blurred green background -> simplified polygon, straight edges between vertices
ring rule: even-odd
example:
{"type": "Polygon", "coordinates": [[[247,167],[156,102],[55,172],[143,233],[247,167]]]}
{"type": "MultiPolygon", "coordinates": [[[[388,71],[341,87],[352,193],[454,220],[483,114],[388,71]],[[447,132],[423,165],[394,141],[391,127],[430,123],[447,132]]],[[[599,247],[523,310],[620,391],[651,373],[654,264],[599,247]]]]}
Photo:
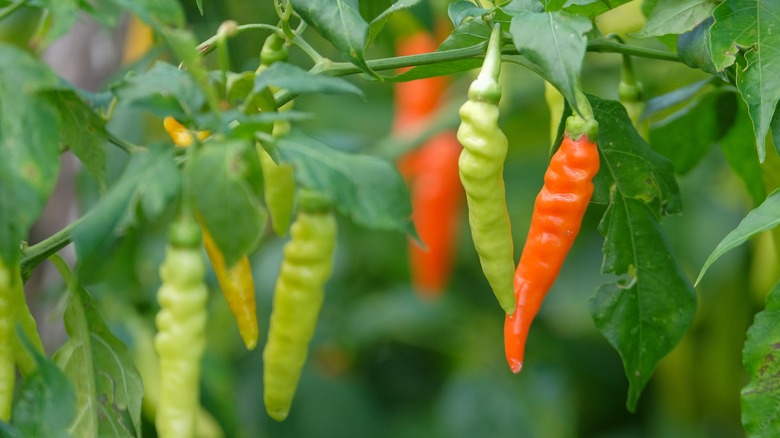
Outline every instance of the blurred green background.
{"type": "MultiPolygon", "coordinates": [[[[745,332],[776,275],[771,239],[762,238],[725,255],[698,286],[699,312],[692,329],[677,348],[661,362],[634,415],[625,410],[627,384],[619,357],[596,330],[587,310],[587,301],[598,285],[611,280],[600,273],[602,237],[596,229],[604,208],[593,205],[555,286],[549,294],[529,336],[525,368],[519,376],[510,373],[503,354],[503,316],[480,269],[463,208],[454,273],[449,289],[438,302],[422,301],[410,287],[406,235],[361,229],[341,217],[334,275],[327,285],[325,303],[289,418],[280,424],[266,416],[262,399],[262,351],[284,239],[268,235],[261,249],[251,257],[256,281],[261,340],[256,351],[246,352],[212,274],[208,279],[212,291],[208,349],[203,362],[202,403],[229,437],[741,437],[739,391],[747,380],[740,359],[745,332]]],[[[517,258],[521,252],[533,205],[548,160],[550,119],[541,78],[515,64],[504,63],[501,125],[511,144],[504,174],[517,258]]],[[[729,169],[719,148],[714,144],[695,169],[679,177],[685,214],[664,219],[663,225],[684,269],[693,280],[705,259],[722,237],[737,224],[752,205],[742,185],[729,169]]],[[[143,222],[124,238],[103,281],[88,287],[100,303],[113,330],[131,346],[139,342],[139,331],[128,321],[140,321],[152,328],[159,266],[165,243],[162,226],[143,222]]],[[[296,109],[313,112],[316,118],[298,127],[340,149],[368,153],[389,136],[393,115],[393,84],[350,77],[367,95],[365,100],[350,96],[304,96],[296,101],[296,109]]],[[[205,16],[199,14],[193,1],[184,2],[191,27],[202,41],[212,35],[222,21],[276,23],[272,2],[204,1],[205,16]]],[[[681,64],[636,59],[636,72],[651,98],[708,77],[681,64]]],[[[587,54],[582,80],[586,92],[615,100],[620,71],[619,54],[587,54]]],[[[165,138],[160,119],[119,107],[108,129],[138,145],[165,138]]],[[[249,33],[230,41],[233,70],[255,69],[265,33],[249,33]]],[[[642,24],[635,5],[615,11],[617,17],[599,24],[629,26],[601,31],[634,31],[642,24]]],[[[470,74],[453,77],[444,111],[452,114],[465,99],[470,74]]],[[[94,182],[83,172],[77,176],[77,200],[86,210],[98,197],[94,182]]],[[[445,17],[441,2],[423,2],[412,12],[425,26],[445,17]]],[[[368,51],[368,58],[392,57],[393,33],[389,27],[368,51]]],[[[109,146],[109,181],[119,176],[127,158],[123,152],[109,146]]],[[[305,36],[324,55],[340,60],[340,56],[311,29],[305,36]]],[[[308,68],[309,60],[292,47],[289,61],[308,68]]],[[[56,303],[62,288],[53,285],[43,297],[56,303]]],[[[664,48],[659,42],[628,39],[630,43],[664,48]]],[[[148,421],[145,436],[154,437],[153,423],[148,421]]],[[[745,147],[753,148],[752,138],[745,138],[745,147]]],[[[149,58],[132,67],[143,68],[149,58]]],[[[207,59],[216,68],[215,55],[207,59]]]]}

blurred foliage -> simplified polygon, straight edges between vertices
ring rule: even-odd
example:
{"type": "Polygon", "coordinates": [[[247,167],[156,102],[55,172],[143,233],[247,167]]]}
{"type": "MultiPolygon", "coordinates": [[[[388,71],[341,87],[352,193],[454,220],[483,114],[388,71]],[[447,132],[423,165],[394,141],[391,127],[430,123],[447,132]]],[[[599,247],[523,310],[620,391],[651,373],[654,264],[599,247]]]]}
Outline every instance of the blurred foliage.
{"type": "MultiPolygon", "coordinates": [[[[210,305],[208,349],[203,364],[202,404],[229,437],[302,437],[323,436],[387,438],[417,436],[440,437],[741,437],[739,392],[747,379],[740,360],[744,334],[778,270],[759,251],[761,245],[773,245],[770,239],[736,249],[722,258],[697,288],[700,308],[693,328],[671,354],[662,360],[634,415],[625,411],[626,378],[618,355],[597,331],[587,310],[587,300],[607,278],[599,274],[603,240],[596,230],[604,207],[592,206],[559,278],[541,310],[528,341],[526,367],[521,375],[512,375],[505,364],[502,340],[503,315],[496,308],[472,245],[463,210],[454,276],[441,301],[422,301],[410,287],[405,234],[369,231],[341,218],[334,276],[326,286],[326,299],[289,418],[282,424],[267,418],[262,403],[262,349],[270,315],[271,296],[285,240],[268,233],[251,259],[255,276],[261,347],[247,353],[211,273],[208,279],[214,293],[210,305]]],[[[728,166],[715,135],[697,157],[682,157],[679,179],[684,214],[663,219],[671,245],[691,280],[720,239],[740,221],[754,201],[728,166]]],[[[501,125],[511,144],[504,174],[516,254],[520,252],[550,150],[549,121],[542,78],[518,66],[505,63],[502,79],[504,90],[501,125]]],[[[143,219],[123,237],[104,270],[102,280],[90,288],[112,330],[132,348],[135,341],[127,308],[151,326],[166,234],[154,224],[143,219]]],[[[365,94],[365,101],[350,96],[306,95],[296,99],[296,109],[318,115],[315,119],[298,123],[303,130],[345,151],[369,150],[389,135],[393,112],[393,84],[349,77],[365,94]]],[[[242,22],[275,22],[272,2],[204,1],[202,16],[195,1],[184,2],[187,21],[201,41],[210,37],[224,19],[240,17],[242,22]]],[[[637,59],[634,67],[650,98],[708,77],[683,65],[637,59]]],[[[618,54],[588,54],[583,75],[584,90],[603,98],[616,99],[621,60],[618,54]]],[[[160,118],[120,106],[107,128],[138,145],[153,143],[163,137],[160,118]]],[[[264,36],[252,33],[233,38],[228,49],[234,70],[254,70],[264,36]]],[[[85,212],[98,198],[99,186],[84,170],[79,178],[79,198],[85,212]]],[[[453,111],[465,98],[469,72],[453,79],[444,111],[453,111]]],[[[618,8],[598,24],[600,28],[623,23],[636,30],[636,8],[618,8]]],[[[367,59],[392,56],[392,25],[368,48],[367,59]]],[[[106,177],[110,186],[127,163],[124,152],[108,148],[106,177]]],[[[674,137],[667,113],[652,116],[654,138],[674,137]]],[[[721,94],[704,95],[698,104],[710,110],[714,126],[721,115],[721,94]]],[[[334,48],[311,31],[306,38],[325,56],[340,59],[334,48]]],[[[432,28],[443,24],[434,23],[428,1],[412,8],[412,14],[432,28]]],[[[308,68],[308,59],[292,48],[289,61],[308,68]]],[[[145,418],[144,435],[154,437],[153,422],[145,418]]],[[[658,153],[680,153],[679,148],[659,145],[658,153]]],[[[205,58],[209,68],[216,68],[216,55],[205,58]]],[[[629,39],[632,44],[657,44],[629,39]]],[[[140,58],[138,68],[150,60],[140,58]]]]}

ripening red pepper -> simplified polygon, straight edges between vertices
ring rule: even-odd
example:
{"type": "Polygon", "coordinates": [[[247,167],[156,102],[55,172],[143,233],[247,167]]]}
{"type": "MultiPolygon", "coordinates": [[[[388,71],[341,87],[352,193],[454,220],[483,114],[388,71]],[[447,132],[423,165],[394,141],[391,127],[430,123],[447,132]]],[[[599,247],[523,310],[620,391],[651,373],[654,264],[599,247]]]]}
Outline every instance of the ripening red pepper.
{"type": "Polygon", "coordinates": [[[568,118],[563,143],[553,156],[544,177],[544,185],[536,199],[526,242],[514,278],[514,287],[516,306],[514,314],[506,316],[504,333],[506,358],[513,373],[518,373],[522,370],[525,345],[531,323],[538,312],[547,293],[557,278],[563,263],[579,231],[583,217],[593,192],[592,180],[599,168],[599,155],[595,140],[597,136],[597,123],[591,118],[584,120],[578,116],[568,118]]]}
{"type": "MultiPolygon", "coordinates": [[[[408,244],[413,287],[423,296],[438,296],[446,286],[452,270],[454,247],[456,241],[458,217],[463,202],[462,189],[458,172],[458,160],[461,149],[454,131],[447,131],[434,136],[418,149],[406,154],[398,160],[398,169],[410,185],[413,222],[424,247],[411,240],[408,244]]],[[[396,112],[393,129],[396,135],[402,136],[425,123],[437,109],[446,86],[446,77],[434,77],[395,84],[396,112]]],[[[411,35],[399,38],[395,52],[400,56],[434,52],[437,47],[435,38],[427,31],[421,30],[411,35]]]]}

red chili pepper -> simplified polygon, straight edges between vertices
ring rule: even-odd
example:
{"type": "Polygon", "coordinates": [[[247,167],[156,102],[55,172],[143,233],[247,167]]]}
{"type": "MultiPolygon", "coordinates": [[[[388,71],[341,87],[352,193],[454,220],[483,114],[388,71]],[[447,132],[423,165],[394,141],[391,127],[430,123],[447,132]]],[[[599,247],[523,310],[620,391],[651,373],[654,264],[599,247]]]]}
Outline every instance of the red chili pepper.
{"type": "Polygon", "coordinates": [[[567,130],[561,145],[552,158],[544,177],[545,184],[536,199],[527,239],[514,278],[514,287],[517,304],[515,313],[505,318],[505,350],[508,363],[513,373],[519,373],[523,366],[524,348],[530,326],[541,306],[544,298],[555,280],[580,228],[581,223],[593,191],[592,179],[599,169],[599,157],[596,143],[589,140],[588,135],[582,135],[572,138],[567,130]]]}
{"type": "MultiPolygon", "coordinates": [[[[444,290],[451,274],[459,211],[463,202],[462,189],[458,172],[458,159],[461,149],[454,131],[440,133],[418,149],[406,154],[398,160],[398,169],[410,185],[412,206],[412,219],[425,248],[412,241],[408,244],[413,285],[422,296],[436,296],[444,290]]],[[[446,86],[446,77],[435,77],[396,84],[395,102],[396,114],[393,129],[396,135],[404,135],[407,131],[426,122],[436,110],[446,86]]],[[[435,51],[437,46],[435,38],[428,32],[422,30],[412,35],[398,39],[396,52],[400,56],[404,56],[435,51]]]]}

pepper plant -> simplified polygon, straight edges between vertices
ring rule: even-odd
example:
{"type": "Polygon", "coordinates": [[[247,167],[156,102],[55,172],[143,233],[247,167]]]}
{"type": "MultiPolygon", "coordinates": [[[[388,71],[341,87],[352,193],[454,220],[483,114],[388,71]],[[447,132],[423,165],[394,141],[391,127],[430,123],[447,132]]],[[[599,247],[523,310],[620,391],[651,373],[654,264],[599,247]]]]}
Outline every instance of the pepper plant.
{"type": "Polygon", "coordinates": [[[780,185],[780,83],[775,73],[780,62],[780,2],[755,0],[273,0],[258,2],[184,0],[0,0],[0,437],[339,435],[429,436],[572,436],[605,433],[602,418],[616,415],[653,435],[697,436],[714,431],[705,418],[725,417],[726,430],[753,436],[778,436],[777,324],[780,185]],[[44,58],[83,20],[95,21],[106,32],[126,28],[125,61],[97,90],[88,91],[66,81],[44,58]],[[31,233],[53,196],[64,156],[75,156],[81,167],[78,219],[39,239],[31,233]],[[30,279],[52,266],[59,272],[60,284],[43,291],[30,279]],[[617,389],[621,408],[580,399],[617,389]],[[454,176],[454,133],[458,126],[460,186],[454,176]]]}

